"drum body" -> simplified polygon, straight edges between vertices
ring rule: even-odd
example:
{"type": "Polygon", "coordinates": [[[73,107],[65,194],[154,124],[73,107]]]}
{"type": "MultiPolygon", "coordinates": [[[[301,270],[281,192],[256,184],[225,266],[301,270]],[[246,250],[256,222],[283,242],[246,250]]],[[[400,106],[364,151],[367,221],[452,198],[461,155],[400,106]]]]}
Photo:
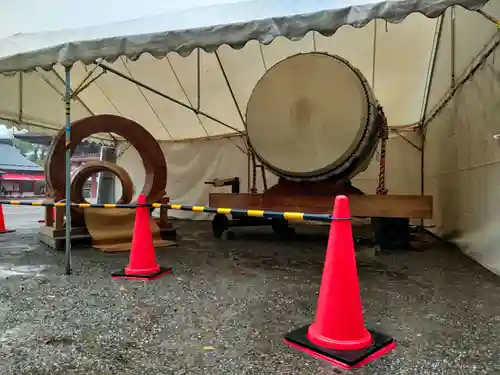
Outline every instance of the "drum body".
{"type": "Polygon", "coordinates": [[[248,102],[246,114],[246,126],[248,143],[260,161],[277,175],[292,181],[314,181],[332,179],[340,181],[352,178],[367,167],[377,147],[378,140],[377,101],[365,77],[347,61],[339,57],[322,53],[305,53],[291,56],[279,62],[266,72],[257,83],[248,102]]]}

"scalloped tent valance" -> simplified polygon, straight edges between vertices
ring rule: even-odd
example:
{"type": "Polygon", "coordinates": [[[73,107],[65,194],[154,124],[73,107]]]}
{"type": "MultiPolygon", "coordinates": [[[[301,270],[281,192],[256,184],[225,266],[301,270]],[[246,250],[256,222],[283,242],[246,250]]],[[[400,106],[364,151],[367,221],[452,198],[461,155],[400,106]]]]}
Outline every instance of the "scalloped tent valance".
{"type": "MultiPolygon", "coordinates": [[[[0,5],[0,12],[9,15],[0,26],[0,88],[0,120],[50,133],[61,128],[63,123],[64,66],[72,66],[71,85],[75,92],[71,115],[74,120],[96,114],[115,114],[130,118],[144,126],[160,141],[181,140],[236,135],[244,132],[244,114],[251,91],[262,74],[279,60],[299,52],[321,51],[341,55],[363,72],[373,86],[392,126],[405,126],[417,123],[421,120],[424,99],[429,91],[426,83],[438,35],[450,39],[452,17],[458,47],[455,52],[455,73],[458,77],[496,32],[496,25],[474,11],[483,7],[499,17],[500,6],[486,0],[242,0],[190,0],[178,4],[170,2],[116,0],[105,2],[90,0],[85,3],[54,1],[49,8],[35,0],[21,2],[7,2],[0,5]],[[473,29],[476,42],[469,43],[473,29]],[[449,6],[455,6],[453,18],[449,6]],[[445,17],[451,22],[441,22],[445,17]]],[[[430,112],[450,87],[449,82],[440,78],[433,81],[428,108],[430,112]]],[[[443,74],[450,76],[449,68],[441,67],[443,74]]],[[[101,140],[113,140],[109,135],[101,135],[101,140]]]]}

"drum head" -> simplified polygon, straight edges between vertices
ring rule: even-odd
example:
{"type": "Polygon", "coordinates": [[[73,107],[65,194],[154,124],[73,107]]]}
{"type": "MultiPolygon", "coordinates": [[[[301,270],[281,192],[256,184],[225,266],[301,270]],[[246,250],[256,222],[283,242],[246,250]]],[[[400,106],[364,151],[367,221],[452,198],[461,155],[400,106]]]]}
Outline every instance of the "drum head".
{"type": "Polygon", "coordinates": [[[374,113],[376,109],[373,95],[364,77],[345,60],[334,56],[320,53],[297,54],[285,59],[273,66],[260,80],[255,87],[249,100],[246,115],[247,135],[252,148],[260,160],[279,175],[292,179],[306,179],[324,175],[347,161],[359,147],[369,122],[373,122],[374,113]]]}

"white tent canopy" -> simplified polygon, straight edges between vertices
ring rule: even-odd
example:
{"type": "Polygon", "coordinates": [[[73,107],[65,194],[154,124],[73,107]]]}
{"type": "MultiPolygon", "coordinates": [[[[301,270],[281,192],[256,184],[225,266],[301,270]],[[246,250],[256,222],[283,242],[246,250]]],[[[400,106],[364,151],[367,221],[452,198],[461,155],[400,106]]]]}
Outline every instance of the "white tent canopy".
{"type": "MultiPolygon", "coordinates": [[[[49,132],[60,130],[63,125],[64,66],[71,66],[71,87],[75,91],[72,106],[72,120],[103,113],[115,114],[130,118],[144,126],[161,142],[234,135],[243,132],[246,104],[254,86],[267,69],[285,57],[301,52],[320,51],[339,55],[348,60],[368,78],[387,115],[390,126],[412,126],[420,121],[428,89],[427,84],[437,33],[448,29],[437,17],[452,5],[462,5],[454,8],[457,38],[466,37],[473,30],[488,39],[496,32],[496,26],[479,13],[468,11],[480,9],[488,0],[407,0],[387,1],[365,0],[192,0],[182,2],[122,1],[71,3],[56,1],[48,9],[33,1],[7,2],[0,5],[1,13],[9,15],[0,27],[0,72],[6,74],[0,77],[0,119],[12,124],[30,125],[49,132]]],[[[484,43],[468,49],[454,61],[457,76],[466,69],[471,59],[484,47],[484,43]]],[[[427,107],[430,112],[449,88],[449,81],[437,82],[427,107]]],[[[482,9],[494,8],[492,1],[482,9]]]]}

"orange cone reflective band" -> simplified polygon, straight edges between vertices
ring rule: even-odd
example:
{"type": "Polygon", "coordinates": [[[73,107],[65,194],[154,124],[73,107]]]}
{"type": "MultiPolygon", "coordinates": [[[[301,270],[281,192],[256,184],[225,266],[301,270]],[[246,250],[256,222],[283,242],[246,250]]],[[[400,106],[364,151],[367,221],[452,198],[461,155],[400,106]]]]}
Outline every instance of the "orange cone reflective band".
{"type": "Polygon", "coordinates": [[[12,230],[9,230],[6,228],[4,216],[3,209],[3,205],[0,204],[0,234],[11,233],[16,231],[12,230]]]}
{"type": "MultiPolygon", "coordinates": [[[[332,220],[329,237],[315,321],[310,325],[298,329],[288,334],[285,338],[286,343],[312,355],[326,360],[339,367],[346,369],[359,367],[377,358],[391,350],[395,347],[395,342],[391,337],[366,329],[364,323],[357,271],[351,222],[347,220],[332,220]]],[[[350,218],[350,213],[347,196],[338,196],[335,201],[333,218],[350,218]]]]}
{"type": "MultiPolygon", "coordinates": [[[[154,247],[150,221],[151,220],[148,207],[136,207],[136,216],[129,262],[128,266],[123,270],[113,273],[111,277],[118,278],[123,278],[137,280],[152,280],[160,277],[167,273],[172,272],[172,269],[163,267],[157,264],[156,256],[154,247]]],[[[138,204],[146,204],[146,198],[143,193],[138,198],[138,204]]]]}

